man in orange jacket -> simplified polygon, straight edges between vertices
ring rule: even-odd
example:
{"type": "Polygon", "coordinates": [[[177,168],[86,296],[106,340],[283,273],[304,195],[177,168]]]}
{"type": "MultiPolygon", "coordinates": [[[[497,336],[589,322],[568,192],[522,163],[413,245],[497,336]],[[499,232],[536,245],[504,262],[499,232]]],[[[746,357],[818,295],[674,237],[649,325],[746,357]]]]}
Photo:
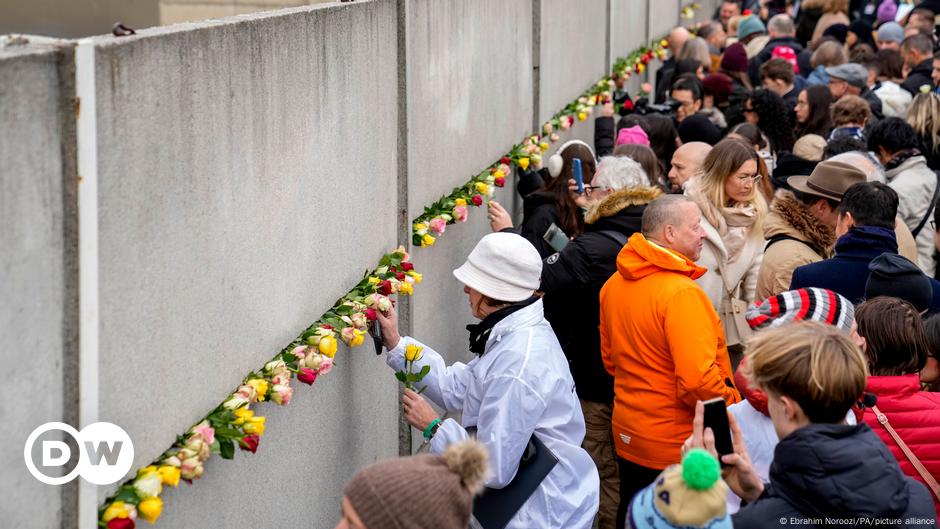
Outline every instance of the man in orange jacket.
{"type": "Polygon", "coordinates": [[[617,272],[607,281],[600,294],[600,326],[602,355],[606,370],[614,376],[615,399],[612,422],[621,480],[617,527],[623,527],[627,507],[633,494],[654,481],[663,468],[681,461],[681,445],[691,432],[696,402],[721,396],[729,405],[741,399],[732,382],[732,371],[719,318],[706,294],[694,281],[707,271],[693,262],[700,254],[706,234],[700,224],[700,209],[683,195],[666,195],[651,202],[642,215],[642,233],[633,234],[617,257],[617,272]]]}

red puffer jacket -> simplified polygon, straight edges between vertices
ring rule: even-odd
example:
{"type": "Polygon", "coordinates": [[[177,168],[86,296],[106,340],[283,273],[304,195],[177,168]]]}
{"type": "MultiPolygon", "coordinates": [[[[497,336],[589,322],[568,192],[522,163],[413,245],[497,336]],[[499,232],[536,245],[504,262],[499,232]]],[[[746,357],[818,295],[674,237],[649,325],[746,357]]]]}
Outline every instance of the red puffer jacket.
{"type": "MultiPolygon", "coordinates": [[[[877,406],[888,419],[891,425],[900,437],[935,479],[940,480],[940,408],[940,394],[921,391],[918,374],[898,376],[870,376],[865,391],[877,395],[877,406]]],[[[895,442],[885,427],[879,424],[875,413],[870,407],[864,410],[863,421],[869,425],[889,448],[905,474],[923,483],[922,478],[895,442]]],[[[935,507],[940,513],[940,504],[934,496],[935,507]]]]}

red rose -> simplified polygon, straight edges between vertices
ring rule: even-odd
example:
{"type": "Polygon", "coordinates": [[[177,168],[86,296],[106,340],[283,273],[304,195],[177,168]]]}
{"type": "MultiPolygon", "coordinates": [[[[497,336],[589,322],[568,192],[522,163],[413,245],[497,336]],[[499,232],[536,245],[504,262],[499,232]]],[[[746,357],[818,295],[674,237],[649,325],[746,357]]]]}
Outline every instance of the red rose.
{"type": "Polygon", "coordinates": [[[632,110],[634,109],[634,105],[632,101],[628,99],[622,105],[624,109],[628,110],[632,110]]]}
{"type": "Polygon", "coordinates": [[[374,308],[368,308],[363,311],[368,321],[375,321],[377,318],[377,314],[374,308]]]}
{"type": "Polygon", "coordinates": [[[483,198],[479,195],[474,195],[471,200],[474,205],[480,207],[483,203],[483,198]]]}
{"type": "Polygon", "coordinates": [[[392,265],[389,269],[390,272],[395,273],[398,271],[397,267],[393,266],[392,265]]]}
{"type": "Polygon", "coordinates": [[[413,264],[409,262],[406,261],[402,261],[404,262],[401,262],[401,270],[405,272],[407,272],[413,270],[414,268],[413,264]]]}
{"type": "Polygon", "coordinates": [[[257,434],[250,434],[239,440],[239,446],[242,450],[249,451],[255,454],[259,444],[260,438],[257,434]]]}
{"type": "Polygon", "coordinates": [[[135,529],[135,523],[132,519],[128,518],[112,518],[107,524],[107,529],[135,529]]]}
{"type": "Polygon", "coordinates": [[[325,324],[321,326],[324,329],[332,330],[333,328],[333,326],[329,324],[325,324]]]}
{"type": "Polygon", "coordinates": [[[317,377],[317,372],[309,368],[305,367],[300,369],[300,371],[297,376],[298,380],[308,385],[312,385],[315,381],[317,377]]]}
{"type": "Polygon", "coordinates": [[[509,165],[511,162],[510,158],[505,156],[499,160],[500,165],[501,164],[504,164],[509,165]]]}
{"type": "Polygon", "coordinates": [[[377,285],[376,291],[380,294],[386,296],[390,295],[392,292],[392,286],[390,280],[384,280],[377,285]]]}
{"type": "Polygon", "coordinates": [[[402,272],[398,272],[396,275],[396,279],[400,281],[404,281],[406,277],[406,274],[402,272]]]}
{"type": "Polygon", "coordinates": [[[495,178],[494,183],[497,187],[504,187],[505,183],[505,178],[503,177],[499,177],[495,178]]]}

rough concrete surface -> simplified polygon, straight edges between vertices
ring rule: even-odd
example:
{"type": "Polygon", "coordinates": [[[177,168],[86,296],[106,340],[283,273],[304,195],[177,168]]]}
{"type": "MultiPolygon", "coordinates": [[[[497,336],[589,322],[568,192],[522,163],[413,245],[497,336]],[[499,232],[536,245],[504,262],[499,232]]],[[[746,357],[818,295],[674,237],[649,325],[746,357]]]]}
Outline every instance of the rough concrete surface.
{"type": "Polygon", "coordinates": [[[638,47],[648,44],[650,39],[647,33],[647,11],[648,7],[646,2],[637,2],[633,0],[611,0],[611,47],[612,61],[616,61],[616,59],[625,56],[638,47]]]}
{"type": "Polygon", "coordinates": [[[407,4],[407,41],[409,218],[416,218],[425,207],[484,169],[531,132],[532,108],[531,5],[527,0],[410,0],[407,4]]]}
{"type": "Polygon", "coordinates": [[[565,0],[541,0],[540,92],[539,97],[539,122],[543,123],[569,103],[606,73],[606,0],[583,0],[576,2],[565,0]]]}
{"type": "MultiPolygon", "coordinates": [[[[152,31],[135,38],[102,39],[97,54],[101,316],[101,418],[123,426],[136,443],[135,467],[149,462],[171,444],[176,436],[237,387],[245,373],[260,367],[358,281],[363,272],[397,244],[395,219],[397,94],[394,2],[378,2],[322,9],[301,9],[152,31]]],[[[396,416],[386,416],[394,403],[394,378],[383,372],[385,383],[339,385],[343,398],[358,403],[357,423],[344,424],[333,411],[319,410],[318,387],[287,409],[283,424],[273,424],[268,455],[282,467],[308,468],[283,481],[281,490],[251,485],[252,502],[236,495],[231,507],[250,520],[260,504],[280,504],[288,490],[331,490],[340,486],[335,476],[320,469],[324,457],[352,470],[365,461],[348,455],[353,439],[376,456],[397,452],[396,416]],[[302,441],[306,449],[295,454],[272,440],[284,435],[302,441]],[[357,434],[354,425],[376,424],[368,443],[357,434]]],[[[205,501],[167,501],[167,512],[201,527],[205,501]]],[[[371,381],[373,365],[346,362],[341,354],[338,376],[371,381]]],[[[306,499],[306,511],[337,513],[333,494],[306,499]]],[[[233,476],[252,476],[269,484],[277,480],[276,472],[262,477],[236,463],[217,465],[233,476]]],[[[300,510],[291,509],[282,527],[309,527],[300,510]]],[[[202,483],[196,488],[219,500],[220,492],[202,483]]],[[[236,490],[246,493],[247,482],[241,477],[236,490]]],[[[299,395],[310,390],[296,382],[299,395]]]]}
{"type": "Polygon", "coordinates": [[[63,420],[67,412],[63,408],[63,356],[68,347],[65,331],[68,280],[64,266],[67,252],[64,236],[65,208],[63,201],[62,123],[59,112],[60,80],[58,72],[59,52],[49,47],[17,46],[0,49],[0,156],[0,220],[5,228],[0,231],[0,355],[0,370],[3,374],[0,395],[0,418],[8,435],[7,442],[0,444],[0,468],[4,468],[0,482],[0,519],[5,527],[55,528],[62,522],[60,488],[40,483],[29,474],[23,461],[23,447],[30,432],[42,423],[63,420]]]}

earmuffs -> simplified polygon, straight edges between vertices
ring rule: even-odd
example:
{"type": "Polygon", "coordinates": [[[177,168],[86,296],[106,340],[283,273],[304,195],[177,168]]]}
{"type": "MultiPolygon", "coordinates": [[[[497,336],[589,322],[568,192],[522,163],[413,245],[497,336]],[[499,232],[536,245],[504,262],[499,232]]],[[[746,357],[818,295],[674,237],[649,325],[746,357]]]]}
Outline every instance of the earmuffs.
{"type": "Polygon", "coordinates": [[[574,139],[565,143],[548,159],[547,166],[550,175],[554,178],[559,176],[563,168],[564,161],[561,155],[568,146],[576,144],[584,146],[591,152],[592,160],[596,162],[596,157],[592,148],[583,141],[574,139]]]}

